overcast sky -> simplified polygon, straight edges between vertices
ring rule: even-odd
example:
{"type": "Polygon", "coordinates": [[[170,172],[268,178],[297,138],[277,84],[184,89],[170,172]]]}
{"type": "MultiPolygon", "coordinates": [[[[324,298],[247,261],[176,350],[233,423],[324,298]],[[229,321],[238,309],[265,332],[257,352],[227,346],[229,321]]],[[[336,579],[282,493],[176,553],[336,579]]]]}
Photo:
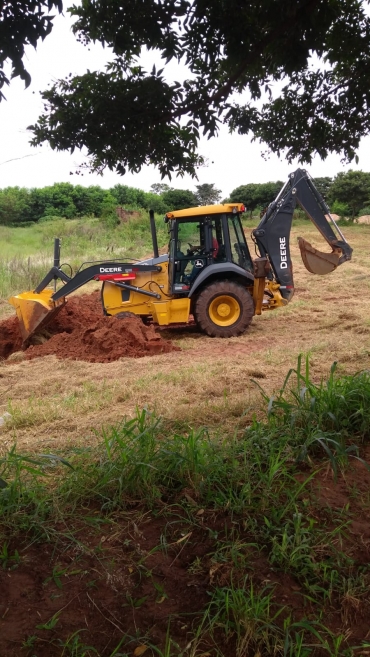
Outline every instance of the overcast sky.
{"type": "MultiPolygon", "coordinates": [[[[79,45],[71,32],[71,22],[68,15],[55,17],[53,33],[34,51],[31,47],[27,52],[26,66],[32,77],[31,86],[25,91],[24,83],[16,78],[4,92],[7,100],[0,103],[1,128],[0,141],[0,189],[8,186],[41,187],[58,182],[70,182],[74,184],[90,185],[97,184],[105,188],[121,183],[149,191],[151,184],[161,182],[160,176],[154,167],[144,167],[139,174],[127,174],[123,177],[107,171],[103,176],[85,173],[83,177],[71,174],[84,159],[82,154],[54,152],[46,145],[34,149],[28,144],[32,134],[27,131],[27,126],[35,122],[43,110],[39,91],[44,90],[49,83],[67,75],[84,73],[88,67],[90,70],[103,69],[110,53],[97,45],[89,48],[79,45]]],[[[215,183],[225,197],[237,186],[253,182],[259,183],[274,180],[285,180],[288,174],[300,165],[296,163],[290,164],[276,156],[271,156],[266,162],[260,154],[267,148],[256,143],[252,144],[247,136],[230,135],[224,127],[217,138],[201,141],[199,151],[208,161],[208,166],[199,170],[199,182],[188,177],[163,180],[174,187],[194,189],[196,184],[215,183]]],[[[312,176],[332,176],[349,168],[370,171],[370,136],[362,141],[359,151],[359,164],[342,164],[338,156],[331,156],[324,162],[317,157],[311,165],[306,167],[312,176]]]]}

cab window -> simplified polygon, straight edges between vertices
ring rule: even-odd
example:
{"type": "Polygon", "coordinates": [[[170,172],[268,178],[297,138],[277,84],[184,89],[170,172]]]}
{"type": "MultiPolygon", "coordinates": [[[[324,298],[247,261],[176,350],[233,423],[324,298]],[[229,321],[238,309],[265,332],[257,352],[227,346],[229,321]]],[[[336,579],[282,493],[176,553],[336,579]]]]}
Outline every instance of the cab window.
{"type": "Polygon", "coordinates": [[[213,256],[213,262],[217,263],[226,261],[226,252],[224,244],[222,228],[221,219],[220,215],[211,222],[212,247],[213,251],[212,258],[213,256]]]}
{"type": "Polygon", "coordinates": [[[230,240],[231,253],[233,262],[243,268],[253,273],[253,266],[250,254],[246,242],[243,229],[238,215],[228,216],[228,221],[230,240]]]}
{"type": "Polygon", "coordinates": [[[198,219],[192,220],[178,221],[176,249],[175,254],[176,269],[175,272],[175,283],[182,283],[187,285],[191,285],[195,278],[206,265],[205,246],[204,223],[198,219]]]}

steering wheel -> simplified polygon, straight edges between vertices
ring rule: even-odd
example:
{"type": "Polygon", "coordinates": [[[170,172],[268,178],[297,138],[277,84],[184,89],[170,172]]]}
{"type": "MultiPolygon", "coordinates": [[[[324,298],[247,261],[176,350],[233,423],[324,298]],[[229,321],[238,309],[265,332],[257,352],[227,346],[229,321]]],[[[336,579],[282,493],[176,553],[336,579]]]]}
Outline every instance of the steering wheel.
{"type": "Polygon", "coordinates": [[[188,242],[189,248],[187,251],[188,255],[193,256],[197,254],[198,255],[200,255],[204,253],[204,247],[202,247],[199,245],[193,245],[189,243],[188,242]]]}

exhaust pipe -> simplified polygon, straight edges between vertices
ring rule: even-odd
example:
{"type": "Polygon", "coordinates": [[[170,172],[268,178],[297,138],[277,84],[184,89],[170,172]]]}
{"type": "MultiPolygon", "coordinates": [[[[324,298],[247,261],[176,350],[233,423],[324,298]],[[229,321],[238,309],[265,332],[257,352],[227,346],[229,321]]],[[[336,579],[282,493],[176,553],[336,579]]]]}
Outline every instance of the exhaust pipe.
{"type": "Polygon", "coordinates": [[[151,210],[149,212],[150,222],[152,241],[154,258],[158,258],[159,256],[156,228],[154,217],[154,212],[155,211],[151,210]]]}

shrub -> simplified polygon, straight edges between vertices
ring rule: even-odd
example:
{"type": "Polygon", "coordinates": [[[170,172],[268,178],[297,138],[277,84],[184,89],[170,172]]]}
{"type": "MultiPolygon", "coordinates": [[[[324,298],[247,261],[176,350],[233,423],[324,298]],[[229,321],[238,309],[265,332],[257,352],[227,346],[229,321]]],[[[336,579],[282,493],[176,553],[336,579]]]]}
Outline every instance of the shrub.
{"type": "Polygon", "coordinates": [[[359,210],[358,215],[359,217],[362,216],[370,215],[370,205],[367,206],[359,210]]]}
{"type": "Polygon", "coordinates": [[[345,218],[349,216],[350,214],[350,210],[347,204],[339,201],[334,201],[334,202],[331,207],[331,212],[340,216],[340,218],[345,218]]]}

